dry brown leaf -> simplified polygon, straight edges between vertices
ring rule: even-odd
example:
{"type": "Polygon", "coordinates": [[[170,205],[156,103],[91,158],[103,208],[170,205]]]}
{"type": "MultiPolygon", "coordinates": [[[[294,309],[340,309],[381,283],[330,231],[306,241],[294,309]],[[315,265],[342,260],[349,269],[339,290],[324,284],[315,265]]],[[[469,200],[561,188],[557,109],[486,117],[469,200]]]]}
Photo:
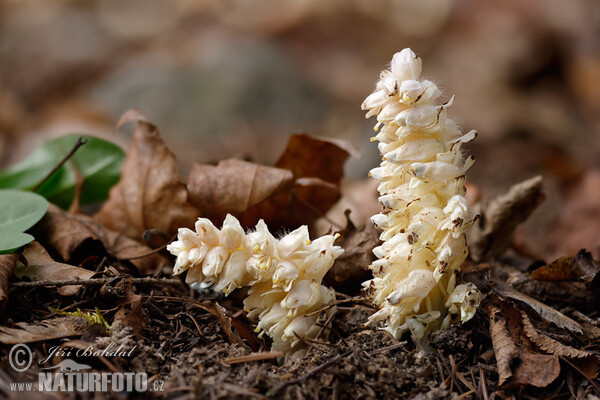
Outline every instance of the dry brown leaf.
{"type": "MultiPolygon", "coordinates": [[[[46,215],[34,228],[33,234],[43,243],[54,248],[64,260],[71,260],[75,254],[85,250],[86,256],[96,253],[92,242],[99,242],[109,254],[117,259],[124,260],[146,254],[152,249],[136,241],[104,227],[91,217],[81,214],[71,214],[51,204],[46,215]]],[[[140,272],[144,273],[157,270],[158,266],[170,264],[165,258],[157,254],[153,254],[149,256],[130,260],[140,272]]]]}
{"type": "Polygon", "coordinates": [[[371,216],[382,211],[382,206],[379,202],[377,188],[379,181],[369,178],[356,181],[349,181],[345,180],[340,184],[341,198],[335,205],[331,207],[325,216],[315,221],[310,227],[310,231],[317,236],[321,236],[331,231],[332,227],[344,227],[346,223],[346,210],[351,210],[350,218],[360,230],[363,224],[373,224],[370,220],[371,216]]]}
{"type": "Polygon", "coordinates": [[[553,282],[570,281],[576,280],[577,276],[573,270],[573,266],[575,258],[571,256],[566,256],[558,259],[547,265],[541,267],[531,272],[531,278],[540,281],[551,281],[553,282]]]}
{"type": "Polygon", "coordinates": [[[121,324],[130,328],[138,335],[142,335],[144,328],[144,324],[142,302],[142,296],[137,294],[128,293],[114,317],[113,324],[121,324]]]}
{"type": "Polygon", "coordinates": [[[502,297],[519,301],[528,305],[544,319],[560,327],[579,334],[583,333],[583,327],[577,322],[566,316],[555,309],[548,306],[543,303],[520,292],[503,282],[495,280],[490,282],[490,285],[495,292],[502,297]]]}
{"type": "Polygon", "coordinates": [[[531,278],[542,281],[571,281],[578,280],[584,282],[592,291],[595,295],[600,285],[600,268],[592,256],[592,254],[583,249],[577,253],[575,257],[569,256],[562,257],[547,265],[534,270],[531,274],[531,278]]]}
{"type": "Polygon", "coordinates": [[[581,358],[593,356],[593,353],[584,350],[580,350],[567,345],[563,344],[541,332],[538,332],[527,315],[527,314],[520,310],[521,321],[524,333],[529,339],[533,343],[542,350],[548,353],[571,358],[581,358]]]}
{"type": "Polygon", "coordinates": [[[545,198],[542,192],[542,177],[538,176],[515,185],[505,194],[494,199],[480,211],[481,217],[473,226],[469,232],[469,246],[471,258],[475,261],[491,259],[500,255],[507,249],[512,240],[512,235],[517,226],[528,218],[529,216],[545,198]]]}
{"type": "Polygon", "coordinates": [[[527,384],[539,387],[545,387],[554,381],[560,373],[560,364],[558,355],[539,354],[529,349],[531,346],[528,339],[524,337],[519,312],[509,303],[502,302],[502,312],[496,305],[488,305],[487,309],[490,317],[490,332],[495,353],[499,378],[499,385],[527,384]]]}
{"type": "MultiPolygon", "coordinates": [[[[19,278],[27,277],[32,281],[44,281],[61,280],[78,278],[82,280],[90,279],[95,273],[92,271],[82,268],[54,261],[45,249],[37,242],[33,242],[24,248],[22,254],[27,261],[27,265],[20,264],[19,262],[15,270],[15,275],[19,278]]],[[[60,295],[67,296],[75,295],[81,287],[81,285],[58,286],[57,290],[60,295]]]]}
{"type": "Polygon", "coordinates": [[[179,227],[192,227],[199,212],[187,200],[187,192],[185,186],[179,181],[177,158],[166,146],[161,138],[155,125],[148,121],[147,117],[136,110],[128,110],[117,123],[117,128],[129,122],[137,122],[131,145],[124,161],[119,183],[110,190],[109,199],[94,217],[106,227],[139,241],[146,230],[160,230],[170,237],[174,235],[179,227]]]}
{"type": "Polygon", "coordinates": [[[489,306],[488,310],[490,322],[490,332],[495,353],[500,386],[506,383],[512,376],[512,371],[511,366],[515,358],[517,358],[519,351],[516,345],[511,338],[508,331],[505,320],[497,306],[489,306]]]}
{"type": "Polygon", "coordinates": [[[547,386],[557,379],[560,373],[560,364],[559,357],[555,355],[537,354],[526,350],[519,352],[519,358],[520,362],[514,371],[513,382],[519,384],[526,384],[541,388],[547,386]]]}
{"type": "Polygon", "coordinates": [[[379,231],[369,219],[362,230],[357,229],[350,219],[349,209],[346,215],[347,220],[345,228],[339,232],[340,236],[336,241],[336,245],[340,246],[345,250],[343,254],[337,258],[333,266],[327,273],[324,279],[327,286],[331,286],[338,291],[349,294],[360,292],[362,283],[372,277],[371,273],[367,267],[373,262],[376,258],[372,252],[373,248],[377,246],[382,242],[379,239],[379,231]]]}
{"type": "Polygon", "coordinates": [[[19,253],[13,252],[15,253],[0,255],[0,307],[4,307],[8,297],[8,282],[10,278],[13,274],[15,267],[19,257],[19,253]]]}
{"type": "Polygon", "coordinates": [[[584,248],[576,254],[573,266],[574,271],[580,281],[584,282],[592,291],[596,295],[598,294],[598,290],[600,287],[600,268],[589,251],[588,253],[584,248]]]}
{"type": "Polygon", "coordinates": [[[297,185],[293,192],[293,198],[290,205],[285,213],[281,214],[282,219],[279,224],[292,227],[308,224],[325,215],[330,208],[340,199],[340,191],[339,184],[344,175],[344,164],[349,156],[358,156],[357,150],[348,142],[336,139],[314,137],[306,134],[296,134],[291,136],[285,150],[274,166],[292,171],[293,175],[297,182],[301,182],[301,178],[317,178],[324,183],[308,185],[297,185]]]}
{"type": "MultiPolygon", "coordinates": [[[[249,209],[266,202],[273,208],[270,212],[275,213],[278,207],[284,208],[288,205],[290,200],[285,197],[278,202],[272,202],[273,198],[278,194],[289,191],[293,187],[294,177],[290,171],[278,168],[261,166],[253,163],[232,159],[220,161],[217,166],[196,164],[191,171],[188,182],[188,188],[190,195],[190,201],[199,208],[202,216],[212,219],[216,223],[221,223],[228,212],[239,218],[244,226],[250,226],[254,224],[256,217],[252,215],[245,216],[249,209]]],[[[265,209],[262,214],[267,214],[265,209]]]]}
{"type": "Polygon", "coordinates": [[[271,227],[294,228],[304,224],[308,224],[325,214],[340,197],[339,183],[343,175],[343,165],[350,154],[354,152],[347,143],[340,141],[321,139],[302,134],[292,136],[284,152],[274,167],[261,166],[253,163],[237,160],[223,160],[217,166],[207,165],[195,165],[188,179],[188,187],[190,202],[200,209],[201,215],[220,225],[227,213],[237,216],[243,226],[252,227],[262,218],[271,227]]]}
{"type": "Polygon", "coordinates": [[[21,322],[15,324],[16,328],[0,327],[0,342],[6,344],[29,343],[39,341],[68,337],[82,334],[90,326],[90,322],[86,318],[80,317],[66,316],[40,321],[36,321],[31,323],[21,322]]]}

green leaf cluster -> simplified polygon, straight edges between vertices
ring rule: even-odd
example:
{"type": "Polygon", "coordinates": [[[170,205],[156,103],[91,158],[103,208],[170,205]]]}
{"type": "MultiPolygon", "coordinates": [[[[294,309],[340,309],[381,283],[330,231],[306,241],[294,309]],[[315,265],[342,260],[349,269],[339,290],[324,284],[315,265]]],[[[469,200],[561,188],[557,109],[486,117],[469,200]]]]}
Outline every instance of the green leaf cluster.
{"type": "MultiPolygon", "coordinates": [[[[90,136],[86,136],[87,143],[78,149],[76,153],[43,184],[35,191],[51,202],[65,209],[69,207],[76,193],[77,175],[83,180],[83,184],[80,201],[82,205],[98,203],[107,199],[109,189],[118,182],[122,163],[124,158],[124,151],[115,144],[90,136]]],[[[19,163],[0,171],[0,188],[9,188],[31,190],[68,154],[81,135],[75,134],[70,134],[44,143],[33,151],[28,157],[19,163]]]]}
{"type": "Polygon", "coordinates": [[[49,205],[48,201],[41,196],[34,193],[15,190],[0,190],[0,254],[10,253],[16,250],[20,247],[34,240],[34,237],[24,232],[40,220],[45,214],[49,205]]]}

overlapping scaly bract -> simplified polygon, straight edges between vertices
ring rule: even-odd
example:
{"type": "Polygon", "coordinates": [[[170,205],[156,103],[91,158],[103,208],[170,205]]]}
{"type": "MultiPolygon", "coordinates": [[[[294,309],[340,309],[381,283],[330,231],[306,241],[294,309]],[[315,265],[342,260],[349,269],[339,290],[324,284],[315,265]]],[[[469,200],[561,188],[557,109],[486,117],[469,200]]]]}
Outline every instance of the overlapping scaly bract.
{"type": "Polygon", "coordinates": [[[367,117],[376,115],[378,122],[374,130],[382,127],[373,139],[380,142],[378,146],[383,158],[381,165],[371,170],[370,175],[381,182],[378,188],[384,211],[372,217],[372,221],[383,230],[380,238],[384,243],[373,250],[378,259],[370,266],[375,278],[364,283],[374,302],[381,309],[369,318],[370,322],[385,321],[385,329],[398,338],[409,329],[419,338],[434,329],[445,328],[459,315],[463,322],[473,317],[481,295],[473,284],[456,285],[456,278],[467,255],[465,231],[475,220],[465,199],[464,174],[474,161],[471,157],[463,161],[461,145],[477,136],[473,130],[463,136],[454,122],[446,116],[446,110],[453,102],[440,103],[441,92],[433,82],[419,79],[421,72],[421,60],[409,48],[393,55],[390,71],[384,69],[374,92],[362,104],[363,109],[368,110],[367,117]]]}
{"type": "MultiPolygon", "coordinates": [[[[185,228],[179,229],[178,239],[166,248],[177,257],[174,274],[180,274],[187,270],[186,283],[200,282],[211,285],[216,290],[222,291],[227,295],[236,288],[249,287],[249,294],[243,303],[249,317],[258,316],[257,332],[265,333],[273,339],[272,349],[285,351],[287,357],[297,354],[302,354],[305,349],[302,339],[315,337],[320,328],[315,325],[319,316],[318,310],[336,297],[334,291],[321,285],[323,277],[343,251],[340,247],[333,245],[336,236],[326,235],[311,242],[306,225],[279,239],[274,238],[263,221],[259,221],[254,231],[246,234],[236,218],[228,214],[220,230],[215,227],[209,219],[199,218],[194,231],[185,228]]],[[[331,314],[332,307],[327,312],[331,314]]]]}

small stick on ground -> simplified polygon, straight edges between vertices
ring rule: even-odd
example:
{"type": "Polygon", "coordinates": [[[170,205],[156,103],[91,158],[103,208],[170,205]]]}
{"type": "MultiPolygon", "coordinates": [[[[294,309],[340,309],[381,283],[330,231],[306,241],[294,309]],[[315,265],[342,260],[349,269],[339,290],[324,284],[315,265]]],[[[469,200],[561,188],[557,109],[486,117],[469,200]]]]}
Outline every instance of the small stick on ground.
{"type": "Polygon", "coordinates": [[[73,156],[79,148],[87,143],[87,139],[82,136],[80,136],[76,142],[73,147],[53,169],[31,190],[35,192],[47,181],[51,178],[53,174],[57,172],[67,161],[73,157],[73,156]]]}
{"type": "Polygon", "coordinates": [[[589,378],[581,369],[571,362],[566,358],[562,356],[559,356],[561,360],[565,362],[580,374],[595,388],[598,393],[600,393],[600,388],[594,381],[594,380],[589,378]]]}
{"type": "Polygon", "coordinates": [[[370,357],[372,357],[371,356],[387,352],[404,346],[407,344],[407,341],[402,341],[392,345],[384,347],[366,354],[370,357]]]}
{"type": "MultiPolygon", "coordinates": [[[[73,285],[86,286],[98,286],[113,282],[119,278],[112,277],[110,278],[103,278],[83,280],[78,278],[61,280],[49,280],[25,282],[11,282],[9,286],[19,288],[52,287],[56,287],[73,285]]],[[[165,279],[145,277],[141,278],[131,278],[131,282],[134,284],[157,284],[176,285],[180,285],[183,283],[178,279],[165,279]]]]}
{"type": "Polygon", "coordinates": [[[284,356],[284,353],[281,351],[271,351],[267,352],[253,353],[243,356],[226,358],[223,361],[228,364],[237,364],[251,362],[256,361],[260,361],[274,359],[284,356]]]}

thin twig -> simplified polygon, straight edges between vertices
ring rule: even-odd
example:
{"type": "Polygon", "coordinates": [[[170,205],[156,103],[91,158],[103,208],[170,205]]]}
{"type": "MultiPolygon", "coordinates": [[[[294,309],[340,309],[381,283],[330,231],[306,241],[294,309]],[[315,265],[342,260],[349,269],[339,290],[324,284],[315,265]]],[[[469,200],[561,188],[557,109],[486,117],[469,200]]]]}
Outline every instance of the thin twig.
{"type": "Polygon", "coordinates": [[[53,174],[57,172],[69,159],[73,157],[73,156],[79,148],[87,143],[87,139],[84,138],[84,136],[80,136],[77,141],[72,148],[54,168],[31,190],[35,192],[47,181],[51,178],[53,174]]]}
{"type": "Polygon", "coordinates": [[[124,258],[119,256],[119,260],[128,260],[126,261],[133,260],[143,258],[149,256],[150,256],[161,251],[165,248],[177,238],[177,234],[175,234],[168,242],[161,246],[157,248],[142,254],[134,256],[124,258]]]}
{"type": "MultiPolygon", "coordinates": [[[[72,285],[89,286],[94,286],[103,285],[112,282],[119,278],[112,277],[110,278],[103,278],[83,280],[78,278],[61,280],[49,280],[25,282],[11,282],[9,286],[14,287],[27,288],[38,287],[45,287],[47,286],[56,287],[72,285]]],[[[145,277],[141,278],[131,278],[131,282],[134,284],[155,284],[178,285],[182,284],[181,280],[177,279],[165,279],[145,277]]]]}
{"type": "Polygon", "coordinates": [[[230,357],[223,360],[226,364],[237,364],[257,361],[261,361],[273,359],[283,357],[284,353],[281,351],[271,351],[267,352],[253,353],[247,355],[235,357],[230,357]]]}
{"type": "Polygon", "coordinates": [[[483,398],[485,400],[489,400],[487,389],[486,381],[485,379],[485,375],[482,368],[480,367],[479,371],[480,377],[480,381],[483,398]]]}
{"type": "Polygon", "coordinates": [[[368,353],[367,354],[369,357],[374,355],[383,353],[399,348],[404,347],[407,343],[407,341],[402,341],[392,345],[384,347],[368,353]]]}
{"type": "Polygon", "coordinates": [[[569,365],[585,378],[600,394],[600,387],[595,383],[593,379],[591,379],[578,367],[574,364],[570,362],[566,357],[560,356],[560,359],[565,362],[569,365]]]}

